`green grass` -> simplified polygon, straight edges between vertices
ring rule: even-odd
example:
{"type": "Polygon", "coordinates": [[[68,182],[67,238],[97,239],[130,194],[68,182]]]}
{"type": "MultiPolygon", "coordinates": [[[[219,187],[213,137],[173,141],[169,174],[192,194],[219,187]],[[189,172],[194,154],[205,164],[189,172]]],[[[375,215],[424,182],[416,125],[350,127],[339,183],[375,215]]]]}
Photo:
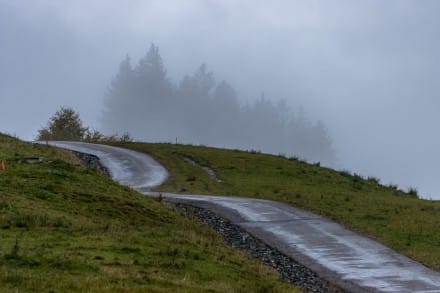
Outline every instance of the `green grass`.
{"type": "Polygon", "coordinates": [[[151,154],[171,171],[172,177],[157,190],[172,192],[244,196],[276,200],[310,210],[333,219],[354,230],[361,232],[374,238],[397,251],[438,270],[440,269],[440,202],[419,199],[415,196],[417,192],[413,189],[406,193],[391,185],[386,187],[379,184],[379,179],[372,177],[365,179],[358,175],[343,171],[336,171],[321,167],[317,164],[307,164],[296,159],[250,152],[191,146],[164,144],[126,143],[120,145],[136,150],[151,154]],[[220,183],[213,181],[200,167],[189,164],[181,158],[190,157],[201,165],[208,166],[215,170],[224,182],[220,183]]]}
{"type": "Polygon", "coordinates": [[[220,292],[261,292],[270,291],[281,292],[298,290],[279,279],[278,274],[246,255],[227,246],[218,234],[196,220],[187,217],[157,201],[143,196],[126,187],[122,187],[94,171],[81,166],[73,156],[66,152],[45,146],[33,145],[0,134],[0,160],[6,160],[6,171],[0,171],[0,288],[4,291],[36,291],[61,292],[65,291],[142,292],[197,292],[201,291],[220,292]],[[43,163],[30,164],[21,160],[27,156],[40,156],[45,158],[43,163]]]}

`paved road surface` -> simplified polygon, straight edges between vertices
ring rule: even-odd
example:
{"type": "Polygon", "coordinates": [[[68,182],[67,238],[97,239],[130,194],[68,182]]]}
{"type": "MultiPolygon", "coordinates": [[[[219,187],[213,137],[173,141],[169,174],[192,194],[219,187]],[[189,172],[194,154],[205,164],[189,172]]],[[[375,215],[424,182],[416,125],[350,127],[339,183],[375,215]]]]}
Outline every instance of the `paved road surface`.
{"type": "MultiPolygon", "coordinates": [[[[248,231],[255,236],[314,270],[323,277],[347,290],[359,292],[367,291],[394,292],[440,292],[440,273],[429,269],[416,262],[409,259],[366,237],[357,234],[332,221],[312,213],[272,201],[248,198],[195,195],[185,195],[162,193],[166,197],[173,200],[189,203],[212,210],[248,231]]],[[[68,142],[53,142],[56,146],[96,155],[108,169],[115,180],[132,187],[147,195],[155,196],[159,194],[148,190],[159,185],[167,179],[169,172],[149,156],[132,151],[108,146],[68,142]]]]}

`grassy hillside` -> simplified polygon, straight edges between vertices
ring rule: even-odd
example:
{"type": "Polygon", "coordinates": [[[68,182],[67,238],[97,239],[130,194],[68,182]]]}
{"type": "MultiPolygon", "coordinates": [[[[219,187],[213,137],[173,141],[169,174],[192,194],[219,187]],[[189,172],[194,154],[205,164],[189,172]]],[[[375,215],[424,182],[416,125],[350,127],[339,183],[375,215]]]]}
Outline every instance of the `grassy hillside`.
{"type": "Polygon", "coordinates": [[[440,203],[419,199],[412,193],[405,193],[392,186],[386,187],[379,184],[376,178],[365,179],[347,172],[340,172],[305,163],[296,159],[250,152],[200,147],[164,144],[127,143],[122,146],[152,154],[171,171],[172,176],[168,182],[158,189],[162,191],[189,193],[232,195],[254,197],[277,200],[316,212],[336,220],[353,229],[369,235],[390,247],[435,269],[440,270],[440,203]],[[200,167],[189,164],[184,158],[191,158],[200,165],[210,167],[216,171],[223,182],[215,182],[200,167]]]}
{"type": "Polygon", "coordinates": [[[68,153],[52,148],[25,143],[0,134],[0,160],[6,160],[6,171],[0,171],[0,288],[4,291],[109,291],[143,292],[168,291],[190,292],[205,291],[219,292],[240,291],[292,291],[296,289],[280,281],[277,274],[241,253],[226,246],[218,235],[205,226],[186,218],[175,211],[152,199],[146,198],[127,188],[122,187],[94,171],[83,167],[68,153]],[[40,156],[44,158],[44,162],[28,163],[23,157],[40,156]]]}

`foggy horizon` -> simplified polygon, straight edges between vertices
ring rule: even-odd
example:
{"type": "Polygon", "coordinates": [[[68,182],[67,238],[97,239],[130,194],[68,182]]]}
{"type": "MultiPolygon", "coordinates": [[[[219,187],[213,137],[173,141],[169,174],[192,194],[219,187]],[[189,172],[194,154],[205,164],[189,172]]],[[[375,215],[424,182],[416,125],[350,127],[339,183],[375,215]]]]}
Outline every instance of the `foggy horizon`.
{"type": "Polygon", "coordinates": [[[100,118],[104,107],[106,92],[117,74],[120,63],[128,53],[134,64],[145,55],[151,43],[158,45],[169,78],[177,84],[186,75],[194,73],[201,64],[206,64],[218,82],[225,80],[235,89],[241,105],[252,104],[263,94],[275,104],[282,99],[296,113],[302,113],[312,122],[322,121],[326,127],[339,160],[333,167],[380,178],[383,184],[393,183],[404,189],[416,187],[421,198],[440,199],[440,183],[438,175],[440,141],[436,129],[440,121],[438,96],[440,85],[438,78],[440,50],[440,19],[436,16],[440,2],[408,0],[390,1],[307,0],[285,1],[204,1],[200,0],[178,1],[64,1],[60,3],[44,0],[30,2],[0,0],[0,104],[3,112],[0,116],[0,131],[15,134],[24,140],[33,140],[38,131],[61,106],[70,106],[79,112],[85,125],[101,130],[100,118]]]}

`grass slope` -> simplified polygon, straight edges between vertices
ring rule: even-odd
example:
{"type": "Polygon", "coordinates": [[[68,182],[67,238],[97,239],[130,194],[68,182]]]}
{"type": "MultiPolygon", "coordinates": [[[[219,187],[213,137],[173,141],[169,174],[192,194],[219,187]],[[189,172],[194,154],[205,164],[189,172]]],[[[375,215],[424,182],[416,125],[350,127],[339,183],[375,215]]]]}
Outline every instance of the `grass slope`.
{"type": "Polygon", "coordinates": [[[7,136],[0,135],[0,160],[6,160],[6,171],[0,171],[0,287],[3,291],[44,291],[61,292],[65,291],[152,292],[170,291],[189,292],[207,291],[216,292],[246,291],[297,291],[293,287],[279,280],[278,275],[247,256],[228,247],[221,239],[219,235],[197,221],[186,218],[179,213],[152,199],[147,198],[100,175],[95,171],[83,167],[68,153],[52,148],[25,143],[7,136]],[[21,159],[26,156],[41,156],[45,159],[43,163],[29,164],[21,159]]]}
{"type": "Polygon", "coordinates": [[[126,143],[119,145],[151,154],[171,171],[172,177],[158,190],[173,192],[245,196],[276,200],[313,211],[333,219],[352,229],[365,233],[397,251],[421,262],[437,270],[440,270],[440,202],[417,199],[413,194],[405,193],[392,186],[386,187],[379,184],[376,178],[365,179],[347,172],[336,171],[303,162],[296,159],[250,152],[191,146],[164,144],[126,143]],[[182,158],[191,158],[199,164],[210,167],[216,171],[223,183],[214,182],[200,167],[189,164],[182,158]]]}

